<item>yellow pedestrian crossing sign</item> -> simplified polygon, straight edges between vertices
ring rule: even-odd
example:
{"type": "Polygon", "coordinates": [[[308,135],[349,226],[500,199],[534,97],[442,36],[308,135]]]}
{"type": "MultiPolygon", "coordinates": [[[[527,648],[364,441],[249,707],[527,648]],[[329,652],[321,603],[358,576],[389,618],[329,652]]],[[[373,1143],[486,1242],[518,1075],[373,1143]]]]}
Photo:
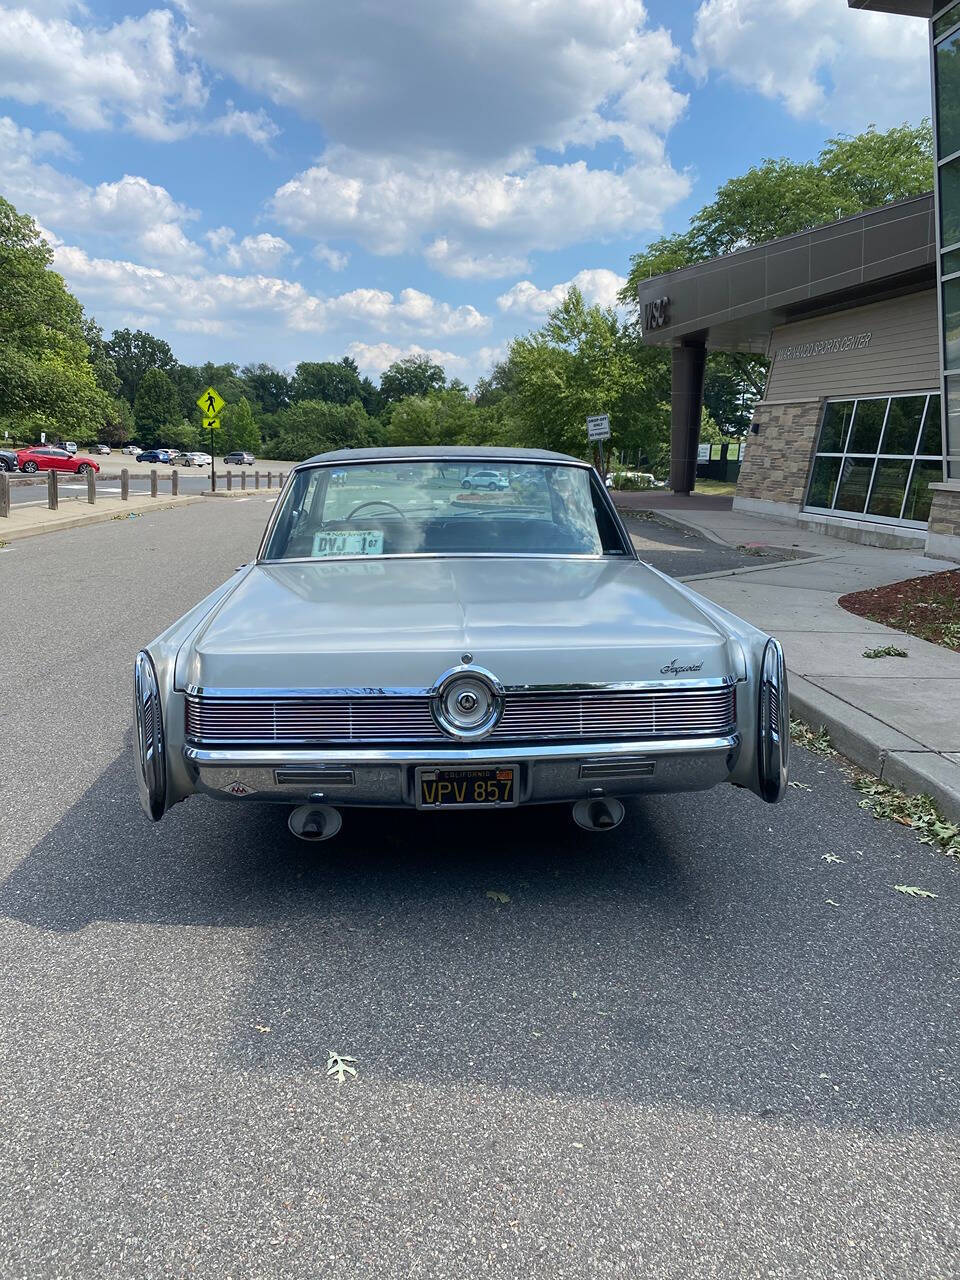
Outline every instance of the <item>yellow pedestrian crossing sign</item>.
{"type": "Polygon", "coordinates": [[[218,418],[221,410],[226,402],[212,385],[202,393],[196,402],[203,412],[205,417],[211,419],[218,418]]]}
{"type": "Polygon", "coordinates": [[[220,417],[204,417],[203,422],[203,429],[206,431],[211,431],[220,430],[221,426],[220,417]]]}

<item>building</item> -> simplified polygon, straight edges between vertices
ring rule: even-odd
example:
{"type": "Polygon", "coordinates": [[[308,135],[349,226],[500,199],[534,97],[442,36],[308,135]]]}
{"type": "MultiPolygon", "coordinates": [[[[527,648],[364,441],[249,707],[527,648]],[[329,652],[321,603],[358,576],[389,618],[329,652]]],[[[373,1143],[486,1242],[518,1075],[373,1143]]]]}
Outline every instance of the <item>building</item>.
{"type": "Polygon", "coordinates": [[[938,182],[934,192],[644,281],[637,292],[645,342],[672,348],[671,488],[683,494],[694,487],[705,361],[707,350],[762,352],[770,361],[767,385],[756,408],[733,505],[876,545],[916,546],[960,562],[960,0],[942,8],[916,0],[849,0],[851,7],[901,13],[930,19],[938,182]]]}

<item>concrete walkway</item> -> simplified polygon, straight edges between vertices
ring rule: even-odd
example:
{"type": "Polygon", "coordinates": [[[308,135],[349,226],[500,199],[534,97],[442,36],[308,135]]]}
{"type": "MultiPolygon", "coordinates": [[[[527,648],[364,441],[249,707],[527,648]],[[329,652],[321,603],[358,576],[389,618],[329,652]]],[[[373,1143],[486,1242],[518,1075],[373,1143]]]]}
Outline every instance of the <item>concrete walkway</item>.
{"type": "MultiPolygon", "coordinates": [[[[697,591],[777,637],[784,647],[789,672],[792,713],[813,727],[825,726],[838,750],[860,766],[911,793],[924,792],[933,796],[944,814],[960,820],[960,654],[846,612],[836,602],[843,594],[959,567],[955,563],[930,559],[917,552],[865,547],[799,529],[791,525],[734,512],[724,499],[694,505],[656,503],[655,517],[729,546],[781,547],[806,558],[734,569],[687,578],[697,591]],[[907,651],[908,658],[865,659],[864,650],[893,643],[907,651]]],[[[617,504],[637,511],[643,494],[616,495],[617,504]]]]}

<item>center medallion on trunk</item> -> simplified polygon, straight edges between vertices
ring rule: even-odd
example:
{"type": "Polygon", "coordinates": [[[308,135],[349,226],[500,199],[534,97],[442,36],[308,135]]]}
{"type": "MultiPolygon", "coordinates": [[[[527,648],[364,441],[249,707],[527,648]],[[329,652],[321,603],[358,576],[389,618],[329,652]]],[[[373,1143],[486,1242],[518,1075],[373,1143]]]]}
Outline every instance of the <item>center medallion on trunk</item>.
{"type": "Polygon", "coordinates": [[[494,728],[502,713],[503,691],[499,682],[492,674],[477,667],[459,667],[445,673],[436,684],[431,696],[431,710],[437,725],[449,736],[461,739],[483,738],[494,728]]]}

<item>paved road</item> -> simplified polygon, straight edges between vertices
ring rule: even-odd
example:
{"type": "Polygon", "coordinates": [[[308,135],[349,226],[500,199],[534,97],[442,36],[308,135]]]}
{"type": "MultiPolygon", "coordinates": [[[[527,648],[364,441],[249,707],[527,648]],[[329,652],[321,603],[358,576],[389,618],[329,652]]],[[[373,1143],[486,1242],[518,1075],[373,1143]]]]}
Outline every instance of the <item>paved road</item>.
{"type": "Polygon", "coordinates": [[[765,563],[779,562],[797,555],[789,545],[790,530],[785,528],[783,547],[754,547],[746,551],[712,541],[700,535],[658,519],[655,515],[635,516],[621,510],[625,525],[641,558],[673,576],[682,578],[746,567],[756,568],[765,563]]]}
{"type": "Polygon", "coordinates": [[[130,658],[150,638],[253,552],[268,508],[262,497],[210,509],[205,504],[18,542],[0,553],[0,763],[0,961],[4,999],[0,1043],[0,1274],[7,1280],[49,1277],[444,1277],[544,1278],[949,1277],[958,1275],[957,930],[960,870],[898,827],[872,820],[835,766],[798,751],[794,776],[807,785],[774,810],[735,790],[631,802],[628,822],[607,837],[582,834],[561,809],[497,815],[348,815],[342,837],[315,850],[288,836],[281,811],[191,801],[151,828],[135,804],[129,730],[130,658]],[[324,1075],[328,1049],[355,1056],[358,1077],[341,1088],[324,1075]],[[941,896],[913,901],[890,888],[918,884],[941,896]],[[75,565],[108,562],[124,571],[86,576],[75,565]]]}
{"type": "MultiPolygon", "coordinates": [[[[39,505],[47,504],[47,480],[44,474],[31,483],[18,482],[11,485],[11,503],[39,505]]],[[[181,494],[200,493],[210,488],[210,478],[208,469],[179,469],[179,490],[181,494]]],[[[58,480],[58,494],[61,501],[73,498],[85,500],[87,492],[86,479],[62,472],[58,480]]],[[[108,497],[118,497],[121,491],[119,478],[97,478],[97,494],[108,497]]],[[[149,472],[130,475],[130,493],[147,495],[150,491],[150,477],[149,472]]],[[[157,467],[160,495],[168,495],[171,490],[171,469],[157,467]]],[[[225,471],[218,470],[217,479],[218,487],[225,488],[225,471]]],[[[247,470],[247,484],[253,491],[254,479],[254,468],[247,470]]],[[[233,487],[239,489],[241,482],[239,469],[233,472],[233,487]]],[[[261,469],[261,484],[266,487],[267,468],[261,469]]],[[[275,466],[272,472],[275,479],[280,472],[275,466]]]]}

